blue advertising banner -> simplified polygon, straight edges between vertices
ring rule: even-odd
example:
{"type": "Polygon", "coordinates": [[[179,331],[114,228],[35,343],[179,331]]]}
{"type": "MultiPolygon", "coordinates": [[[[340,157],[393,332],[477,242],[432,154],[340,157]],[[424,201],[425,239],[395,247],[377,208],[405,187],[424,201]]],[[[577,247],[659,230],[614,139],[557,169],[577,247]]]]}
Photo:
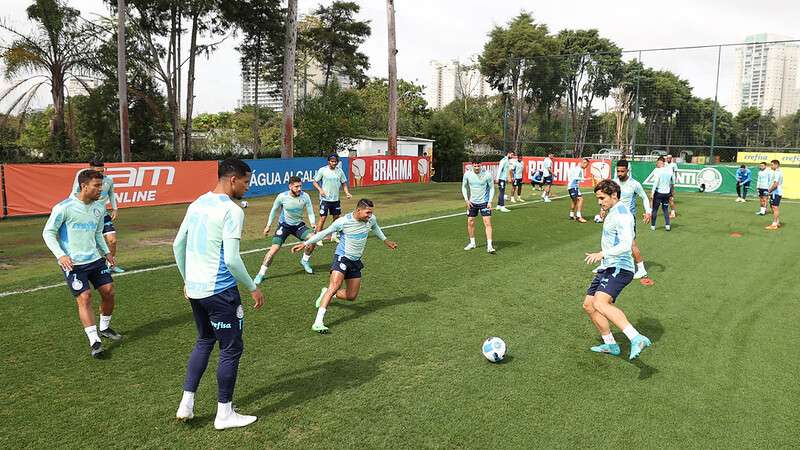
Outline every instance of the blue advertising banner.
{"type": "MultiPolygon", "coordinates": [[[[328,164],[326,158],[320,157],[308,157],[306,158],[244,160],[253,171],[249,190],[245,196],[246,198],[255,197],[279,193],[288,189],[288,181],[291,176],[299,176],[303,181],[303,190],[313,190],[312,180],[318,169],[328,164]]],[[[350,174],[348,158],[341,158],[340,166],[344,171],[349,181],[350,174]]]]}

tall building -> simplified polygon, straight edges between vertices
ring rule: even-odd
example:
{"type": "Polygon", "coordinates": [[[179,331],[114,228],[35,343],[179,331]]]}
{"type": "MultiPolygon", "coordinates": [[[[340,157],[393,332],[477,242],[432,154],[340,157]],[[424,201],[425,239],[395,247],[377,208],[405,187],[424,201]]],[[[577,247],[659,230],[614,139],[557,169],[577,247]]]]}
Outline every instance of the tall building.
{"type": "Polygon", "coordinates": [[[800,46],[796,43],[769,43],[776,41],[783,41],[792,39],[784,36],[764,33],[747,37],[744,46],[736,48],[735,69],[735,82],[731,111],[736,114],[745,107],[757,107],[764,115],[771,110],[776,117],[795,113],[800,107],[800,90],[797,85],[798,77],[798,64],[800,60],[800,46]]]}
{"type": "Polygon", "coordinates": [[[466,67],[456,60],[450,61],[430,61],[430,69],[429,82],[425,90],[425,95],[428,106],[435,110],[446,106],[457,98],[491,96],[494,92],[486,80],[480,73],[478,69],[466,67]]]}

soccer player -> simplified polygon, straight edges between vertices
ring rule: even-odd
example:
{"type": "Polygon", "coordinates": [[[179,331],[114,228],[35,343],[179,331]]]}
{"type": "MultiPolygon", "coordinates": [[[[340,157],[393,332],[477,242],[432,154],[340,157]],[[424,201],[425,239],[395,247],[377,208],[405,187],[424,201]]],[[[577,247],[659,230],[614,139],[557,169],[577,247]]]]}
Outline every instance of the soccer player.
{"type": "Polygon", "coordinates": [[[64,273],[66,283],[76,300],[79,318],[89,341],[91,357],[100,358],[103,352],[100,336],[115,341],[121,340],[122,336],[109,327],[115,304],[115,293],[109,267],[115,265],[114,257],[103,238],[104,216],[106,212],[104,204],[99,201],[103,187],[104,177],[102,173],[92,170],[83,170],[78,176],[80,191],[54,206],[42,233],[46,245],[54,255],[64,273]],[[97,330],[92,303],[90,282],[101,296],[100,319],[100,331],[97,330]]]}
{"type": "Polygon", "coordinates": [[[594,188],[600,207],[607,212],[603,227],[600,252],[586,254],[585,261],[588,265],[601,262],[601,268],[588,288],[583,304],[583,308],[599,332],[603,340],[603,345],[591,347],[591,351],[619,355],[621,350],[614,338],[610,328],[610,322],[621,329],[631,343],[630,360],[637,358],[643,350],[651,345],[651,341],[645,336],[640,334],[628,320],[623,311],[614,304],[620,293],[633,279],[634,262],[631,252],[633,239],[635,219],[624,203],[620,201],[620,186],[611,180],[602,180],[594,188]]]}
{"type": "MultiPolygon", "coordinates": [[[[328,165],[321,168],[316,173],[312,182],[315,189],[319,192],[320,202],[320,219],[315,228],[315,233],[318,233],[323,227],[327,219],[328,215],[333,215],[333,222],[341,216],[341,207],[339,190],[342,188],[347,199],[353,198],[348,188],[346,175],[342,169],[338,167],[340,160],[338,155],[334,153],[329,156],[327,161],[328,165]]],[[[330,238],[332,242],[337,237],[333,235],[330,238]]],[[[318,245],[322,245],[321,240],[318,245]]]]}
{"type": "Polygon", "coordinates": [[[652,201],[651,230],[655,230],[656,220],[659,207],[662,209],[665,220],[665,231],[671,231],[669,207],[670,196],[674,186],[672,182],[673,178],[672,171],[665,166],[665,157],[658,157],[656,164],[656,168],[653,175],[654,179],[652,190],[652,201]]]}
{"type": "Polygon", "coordinates": [[[544,185],[543,176],[543,171],[539,170],[535,170],[531,178],[531,184],[534,191],[539,190],[543,190],[544,185]]]}
{"type": "Polygon", "coordinates": [[[544,158],[542,166],[544,189],[542,196],[543,202],[548,203],[552,201],[550,198],[550,194],[553,182],[553,153],[548,153],[546,157],[544,158]]]}
{"type": "MultiPolygon", "coordinates": [[[[263,231],[264,236],[269,235],[274,220],[279,210],[282,210],[278,222],[278,227],[272,239],[272,245],[265,256],[259,271],[253,281],[258,285],[263,281],[274,257],[289,236],[293,235],[302,241],[306,240],[313,232],[303,221],[304,209],[308,217],[311,227],[316,227],[316,221],[310,196],[302,190],[302,180],[295,175],[289,178],[289,190],[279,194],[276,198],[271,209],[266,226],[263,231]]],[[[313,249],[307,249],[300,260],[301,265],[308,274],[312,274],[313,270],[310,264],[310,259],[313,249]]]]}
{"type": "Polygon", "coordinates": [[[516,155],[516,159],[512,161],[513,167],[512,173],[513,173],[512,195],[511,202],[516,202],[525,203],[521,196],[522,192],[523,182],[523,170],[524,166],[522,158],[522,155],[516,155]]]}
{"type": "Polygon", "coordinates": [[[579,164],[570,169],[568,177],[568,191],[571,201],[569,220],[575,220],[581,223],[586,223],[586,220],[582,216],[583,197],[580,188],[580,183],[586,180],[584,176],[586,167],[589,165],[589,158],[583,158],[579,164]]]}
{"type": "Polygon", "coordinates": [[[776,230],[780,228],[779,213],[779,208],[783,192],[782,185],[783,187],[783,175],[780,169],[780,160],[772,160],[771,163],[772,173],[770,178],[771,182],[771,185],[769,189],[770,199],[770,203],[773,214],[773,223],[765,228],[771,230],[776,230]]]}
{"type": "Polygon", "coordinates": [[[470,241],[464,250],[471,250],[476,248],[475,235],[475,219],[480,212],[484,225],[487,242],[487,253],[495,253],[492,243],[491,204],[494,193],[494,186],[491,174],[489,172],[481,170],[481,166],[479,161],[473,159],[471,170],[464,174],[462,181],[462,194],[467,206],[467,228],[470,241]]]}
{"type": "Polygon", "coordinates": [[[507,182],[511,181],[511,165],[516,153],[512,150],[508,150],[505,157],[500,160],[498,168],[497,182],[499,191],[498,202],[496,209],[502,212],[510,212],[510,210],[505,207],[505,190],[507,182]]]}
{"type": "MultiPolygon", "coordinates": [[[[116,258],[117,242],[116,231],[113,222],[117,217],[118,211],[116,198],[114,194],[114,184],[112,179],[108,176],[104,176],[99,201],[103,207],[104,213],[104,218],[103,235],[112,256],[116,258]],[[111,213],[109,214],[106,209],[107,202],[111,208],[111,213]]],[[[105,170],[104,163],[98,160],[90,160],[88,169],[83,169],[77,173],[73,186],[72,194],[78,194],[81,190],[78,180],[79,174],[88,170],[94,170],[104,175],[105,170]]],[[[113,266],[110,270],[114,273],[122,273],[126,271],[117,266],[113,266]]]]}
{"type": "Polygon", "coordinates": [[[177,419],[190,419],[194,417],[195,394],[215,344],[219,342],[220,351],[217,371],[218,405],[214,426],[217,430],[245,426],[257,420],[256,416],[240,415],[233,409],[232,401],[243,344],[242,335],[244,315],[237,282],[242,284],[249,290],[257,310],[264,304],[264,297],[248,274],[239,252],[245,213],[233,200],[241,200],[249,187],[252,171],[247,164],[237,159],[227,159],[219,163],[217,184],[213,191],[202,195],[190,205],[173,244],[173,251],[178,269],[184,281],[184,296],[190,303],[198,333],[194,348],[190,356],[183,388],[184,392],[176,414],[177,419]]]}
{"type": "Polygon", "coordinates": [[[670,218],[675,218],[677,214],[674,199],[675,185],[677,178],[678,167],[676,162],[674,162],[671,154],[667,154],[665,160],[665,167],[671,174],[671,181],[669,197],[668,201],[670,209],[670,218]]]}
{"type": "Polygon", "coordinates": [[[630,176],[629,163],[627,160],[621,160],[617,163],[616,172],[617,176],[613,181],[617,183],[620,187],[620,194],[619,198],[621,205],[626,206],[634,218],[633,230],[634,232],[634,239],[632,243],[632,253],[636,268],[633,279],[639,279],[647,276],[647,272],[644,265],[644,261],[635,239],[636,233],[636,219],[637,206],[636,195],[640,196],[645,211],[644,216],[644,223],[650,222],[652,213],[649,199],[644,189],[641,184],[630,176]]]}
{"type": "Polygon", "coordinates": [[[772,171],[767,169],[767,163],[762,161],[759,165],[759,169],[757,179],[757,188],[760,204],[760,208],[756,215],[765,215],[768,204],[769,194],[769,189],[771,186],[771,177],[772,171]]]}
{"type": "Polygon", "coordinates": [[[373,213],[374,206],[373,202],[367,199],[361,199],[357,204],[355,211],[333,222],[331,226],[312,237],[304,243],[299,243],[292,248],[292,252],[312,248],[316,242],[333,233],[340,233],[341,237],[333,259],[329,284],[327,288],[323,287],[319,296],[316,300],[315,305],[318,309],[315,321],[312,326],[313,331],[324,334],[330,330],[324,324],[324,317],[328,306],[333,298],[349,301],[355,301],[358,295],[361,283],[363,264],[361,260],[370,230],[391,250],[397,249],[397,244],[386,237],[380,228],[373,213]],[[344,281],[346,288],[340,289],[344,281]]]}
{"type": "Polygon", "coordinates": [[[737,183],[737,202],[746,202],[746,198],[749,188],[751,181],[751,172],[745,165],[741,165],[736,173],[737,183]]]}

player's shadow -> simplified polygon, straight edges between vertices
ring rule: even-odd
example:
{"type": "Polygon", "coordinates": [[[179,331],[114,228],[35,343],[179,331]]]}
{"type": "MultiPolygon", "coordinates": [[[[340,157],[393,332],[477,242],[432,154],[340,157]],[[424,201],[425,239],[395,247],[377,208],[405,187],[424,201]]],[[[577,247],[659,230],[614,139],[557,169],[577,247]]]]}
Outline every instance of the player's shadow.
{"type": "Polygon", "coordinates": [[[516,241],[495,241],[494,240],[493,245],[496,250],[501,250],[518,246],[522,244],[522,242],[516,241]]]}
{"type": "Polygon", "coordinates": [[[666,268],[666,266],[660,263],[653,261],[645,261],[645,263],[646,267],[649,272],[664,272],[666,268]]]}
{"type": "MultiPolygon", "coordinates": [[[[656,343],[660,340],[664,333],[664,329],[660,321],[654,318],[641,318],[634,326],[641,334],[646,336],[650,339],[653,346],[643,352],[646,358],[647,354],[653,351],[656,343]]],[[[638,380],[643,380],[648,379],[658,373],[658,369],[647,364],[640,357],[632,361],[627,361],[631,364],[639,368],[638,380]]],[[[620,340],[625,339],[624,334],[618,337],[620,340]]],[[[627,360],[627,356],[623,356],[627,360]]]]}
{"type": "Polygon", "coordinates": [[[383,308],[399,306],[410,303],[416,303],[429,302],[435,299],[426,293],[419,293],[413,295],[364,301],[363,303],[353,302],[355,303],[348,303],[344,301],[335,301],[336,308],[343,308],[351,311],[348,315],[338,318],[329,324],[329,326],[339,325],[351,320],[360,318],[383,308]]]}
{"type": "Polygon", "coordinates": [[[104,347],[105,349],[106,357],[111,357],[114,350],[116,348],[137,340],[155,335],[166,329],[193,321],[193,314],[189,311],[177,315],[161,318],[129,330],[121,329],[119,331],[123,336],[122,341],[115,341],[104,347]]]}
{"type": "MultiPolygon", "coordinates": [[[[366,359],[354,357],[328,361],[305,368],[280,375],[269,384],[233,402],[246,414],[254,414],[262,418],[292,407],[303,404],[314,399],[332,394],[337,391],[354,389],[371,381],[384,371],[383,365],[398,358],[400,354],[396,352],[385,352],[366,359]],[[263,403],[267,403],[255,411],[247,408],[254,403],[263,403]]],[[[204,426],[214,418],[214,414],[193,419],[187,423],[193,428],[204,426]]]]}
{"type": "MultiPolygon", "coordinates": [[[[288,272],[276,275],[269,275],[266,280],[274,279],[293,276],[298,276],[302,275],[311,276],[318,274],[323,274],[327,275],[329,273],[331,266],[330,264],[322,264],[312,265],[314,272],[313,274],[306,274],[303,268],[297,263],[297,269],[292,272],[288,272]]],[[[327,285],[327,279],[321,282],[327,285]]]]}

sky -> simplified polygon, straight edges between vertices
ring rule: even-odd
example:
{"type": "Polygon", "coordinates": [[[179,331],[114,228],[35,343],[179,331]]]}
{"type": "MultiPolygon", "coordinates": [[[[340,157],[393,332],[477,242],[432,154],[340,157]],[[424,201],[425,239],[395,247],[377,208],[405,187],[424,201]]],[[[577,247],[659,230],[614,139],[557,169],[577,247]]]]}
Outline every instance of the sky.
{"type": "MultiPolygon", "coordinates": [[[[674,0],[666,2],[619,0],[612,2],[577,0],[570,2],[538,2],[513,0],[396,0],[396,13],[398,77],[424,85],[429,78],[430,60],[468,60],[481,52],[493,27],[502,26],[523,10],[529,11],[538,23],[546,24],[552,33],[565,29],[582,29],[593,28],[625,50],[634,50],[743,42],[746,36],[759,33],[772,33],[798,39],[797,20],[800,15],[800,2],[789,0],[762,0],[758,2],[738,0],[674,0]]],[[[198,58],[195,109],[197,113],[234,110],[241,95],[240,67],[235,38],[230,38],[208,59],[198,58]]],[[[690,50],[650,52],[642,53],[643,64],[656,68],[671,70],[690,82],[697,96],[714,98],[718,48],[690,50]]],[[[386,78],[388,72],[387,53],[386,9],[384,0],[356,0],[361,5],[360,20],[370,20],[373,33],[360,48],[369,58],[371,66],[367,75],[386,78]]],[[[734,50],[728,47],[722,51],[719,84],[719,100],[724,106],[730,98],[733,86],[734,50]]],[[[18,29],[30,29],[25,12],[29,0],[6,0],[0,14],[2,20],[18,29]]],[[[79,9],[89,19],[94,14],[109,15],[102,0],[67,0],[70,5],[79,9]]],[[[321,1],[298,0],[300,13],[307,13],[314,9],[321,1]]],[[[49,103],[48,93],[44,91],[38,100],[38,107],[49,103]]],[[[0,78],[0,90],[10,84],[7,80],[0,78]]],[[[637,57],[638,53],[627,53],[626,58],[637,57]]]]}

